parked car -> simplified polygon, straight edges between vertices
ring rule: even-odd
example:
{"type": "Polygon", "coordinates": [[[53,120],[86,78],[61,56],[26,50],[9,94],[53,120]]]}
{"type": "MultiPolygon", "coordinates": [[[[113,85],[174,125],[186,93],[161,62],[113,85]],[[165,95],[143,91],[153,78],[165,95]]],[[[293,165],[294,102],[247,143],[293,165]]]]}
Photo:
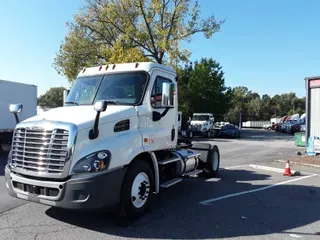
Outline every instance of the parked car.
{"type": "Polygon", "coordinates": [[[230,124],[223,126],[220,131],[220,137],[231,137],[236,138],[240,137],[240,131],[238,127],[238,126],[230,124]]]}
{"type": "Polygon", "coordinates": [[[279,132],[280,131],[282,126],[284,122],[288,117],[289,116],[283,116],[277,125],[276,123],[274,128],[276,132],[279,132]]]}
{"type": "Polygon", "coordinates": [[[287,124],[288,122],[291,118],[291,116],[287,116],[282,123],[282,125],[281,123],[279,128],[281,129],[279,129],[281,133],[282,132],[285,133],[287,128],[287,124]]]}
{"type": "Polygon", "coordinates": [[[272,129],[272,125],[273,124],[269,123],[264,125],[263,126],[264,129],[268,129],[268,130],[272,129]]]}
{"type": "Polygon", "coordinates": [[[279,123],[274,123],[272,126],[272,130],[276,131],[277,133],[279,130],[279,123]]]}
{"type": "Polygon", "coordinates": [[[305,132],[305,118],[301,118],[296,124],[292,125],[291,129],[291,133],[293,133],[293,134],[297,132],[305,132]]]}
{"type": "Polygon", "coordinates": [[[290,134],[294,132],[291,131],[293,130],[292,127],[298,123],[298,120],[289,120],[286,125],[286,133],[290,134]]]}

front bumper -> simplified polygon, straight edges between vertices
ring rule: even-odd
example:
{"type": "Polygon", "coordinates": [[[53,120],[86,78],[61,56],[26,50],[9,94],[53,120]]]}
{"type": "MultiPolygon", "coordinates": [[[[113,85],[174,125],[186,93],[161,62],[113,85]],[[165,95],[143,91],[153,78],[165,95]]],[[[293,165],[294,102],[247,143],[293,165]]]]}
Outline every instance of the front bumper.
{"type": "Polygon", "coordinates": [[[204,137],[208,135],[208,130],[204,131],[190,130],[191,133],[192,131],[192,136],[199,136],[204,137]]]}
{"type": "Polygon", "coordinates": [[[13,173],[7,165],[5,168],[5,179],[8,192],[11,196],[29,201],[52,206],[69,209],[98,209],[104,207],[111,207],[115,206],[119,203],[123,179],[126,172],[126,167],[111,171],[88,174],[77,175],[73,176],[68,180],[62,182],[50,181],[44,181],[32,179],[13,173]]]}

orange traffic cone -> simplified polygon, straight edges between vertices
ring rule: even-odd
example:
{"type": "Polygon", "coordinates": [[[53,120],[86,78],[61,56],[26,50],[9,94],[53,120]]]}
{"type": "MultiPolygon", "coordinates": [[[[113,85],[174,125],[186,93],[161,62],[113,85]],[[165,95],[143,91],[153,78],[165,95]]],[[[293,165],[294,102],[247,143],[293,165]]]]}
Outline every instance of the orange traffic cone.
{"type": "Polygon", "coordinates": [[[287,161],[285,168],[285,172],[282,174],[285,176],[292,176],[293,174],[291,172],[289,161],[287,161]]]}

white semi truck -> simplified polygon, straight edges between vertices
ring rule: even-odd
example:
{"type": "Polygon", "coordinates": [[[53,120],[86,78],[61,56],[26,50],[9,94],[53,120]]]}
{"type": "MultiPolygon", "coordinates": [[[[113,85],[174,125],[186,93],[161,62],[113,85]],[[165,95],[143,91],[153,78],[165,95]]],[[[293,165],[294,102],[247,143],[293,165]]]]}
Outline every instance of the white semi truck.
{"type": "Polygon", "coordinates": [[[194,113],[191,120],[189,127],[189,135],[190,137],[197,136],[202,136],[207,137],[209,138],[213,136],[214,120],[213,114],[211,113],[194,113]]]}
{"type": "Polygon", "coordinates": [[[2,149],[2,144],[10,144],[12,139],[14,129],[17,123],[15,116],[11,114],[8,110],[9,104],[16,104],[23,103],[23,111],[20,115],[20,120],[24,120],[33,116],[37,114],[37,86],[33,85],[16,82],[3,80],[0,80],[0,153],[2,149]]]}
{"type": "MultiPolygon", "coordinates": [[[[173,68],[154,63],[127,63],[85,68],[80,72],[67,97],[63,107],[53,109],[21,122],[16,126],[5,172],[6,186],[10,195],[22,199],[61,208],[74,209],[95,209],[105,207],[113,207],[121,217],[126,219],[142,215],[150,206],[151,195],[159,193],[161,188],[167,188],[182,181],[184,177],[196,175],[202,172],[209,177],[215,177],[219,171],[220,157],[218,146],[206,143],[192,143],[187,140],[178,139],[178,99],[176,73],[173,68]]],[[[20,111],[22,105],[11,105],[10,110],[15,114],[20,111]]]]}

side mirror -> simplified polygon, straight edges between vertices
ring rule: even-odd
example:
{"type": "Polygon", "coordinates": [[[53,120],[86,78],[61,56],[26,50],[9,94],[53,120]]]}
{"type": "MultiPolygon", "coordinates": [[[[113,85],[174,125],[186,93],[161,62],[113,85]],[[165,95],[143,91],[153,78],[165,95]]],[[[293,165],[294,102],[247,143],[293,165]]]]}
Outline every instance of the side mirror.
{"type": "Polygon", "coordinates": [[[64,90],[63,93],[63,103],[65,103],[70,91],[71,90],[64,90]]]}
{"type": "Polygon", "coordinates": [[[23,105],[21,104],[10,104],[9,107],[9,111],[14,114],[15,120],[16,120],[16,124],[18,124],[20,121],[18,117],[17,113],[20,113],[22,111],[23,105]]]}
{"type": "Polygon", "coordinates": [[[99,134],[99,128],[98,130],[99,123],[100,113],[105,111],[107,108],[107,101],[103,101],[97,101],[94,105],[94,110],[97,112],[95,120],[93,130],[92,128],[89,132],[89,139],[91,139],[92,140],[97,138],[99,134]]]}
{"type": "Polygon", "coordinates": [[[107,101],[97,101],[94,105],[94,107],[95,111],[100,112],[104,112],[107,108],[107,101]]]}
{"type": "Polygon", "coordinates": [[[12,113],[18,113],[22,111],[23,105],[21,104],[10,104],[9,107],[9,111],[12,113]]]}
{"type": "Polygon", "coordinates": [[[175,88],[175,84],[173,83],[164,82],[162,86],[162,98],[161,107],[170,107],[168,108],[174,107],[174,100],[175,88]]]}

